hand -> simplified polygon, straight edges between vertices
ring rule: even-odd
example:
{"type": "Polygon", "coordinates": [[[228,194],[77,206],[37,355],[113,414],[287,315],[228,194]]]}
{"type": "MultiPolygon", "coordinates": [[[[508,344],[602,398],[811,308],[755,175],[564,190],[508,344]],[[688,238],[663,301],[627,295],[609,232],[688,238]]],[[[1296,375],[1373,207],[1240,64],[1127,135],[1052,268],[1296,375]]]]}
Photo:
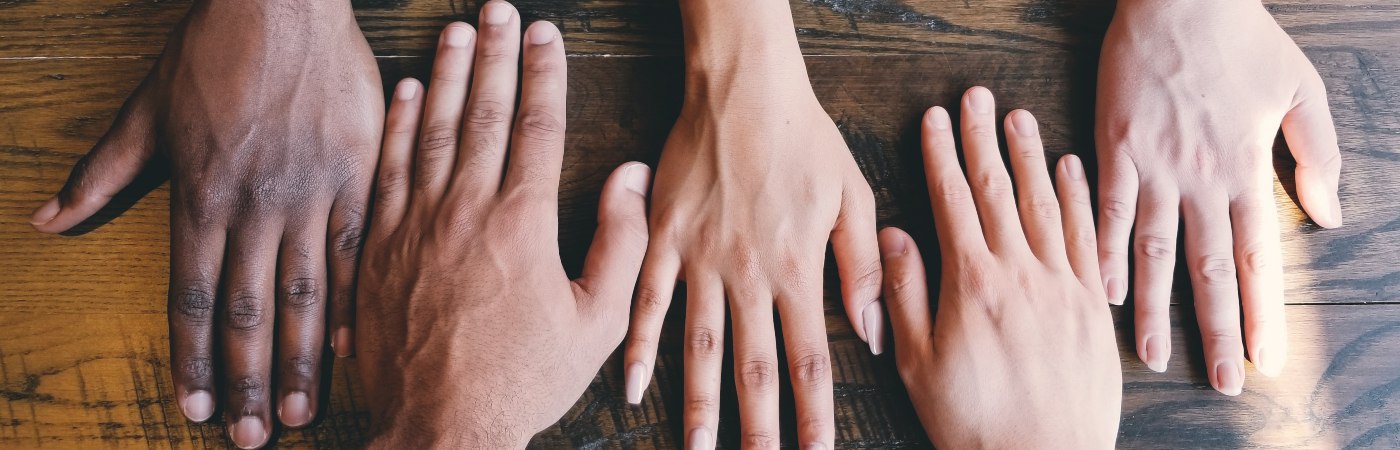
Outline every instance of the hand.
{"type": "Polygon", "coordinates": [[[1178,220],[1184,220],[1186,256],[1211,385],[1226,395],[1240,394],[1245,378],[1240,327],[1241,304],[1244,312],[1244,335],[1252,362],[1263,375],[1279,375],[1287,356],[1281,252],[1273,186],[1272,148],[1280,123],[1295,160],[1298,195],[1304,209],[1318,225],[1330,228],[1342,225],[1337,192],[1340,162],[1338,145],[1321,78],[1304,55],[1258,2],[1204,2],[1121,2],[1104,43],[1098,90],[1097,144],[1100,162],[1100,261],[1108,301],[1121,305],[1127,293],[1129,235],[1137,267],[1134,280],[1137,353],[1151,370],[1164,371],[1171,351],[1168,308],[1176,256],[1178,220]]]}
{"type": "Polygon", "coordinates": [[[1122,392],[1120,368],[1111,318],[1100,287],[1088,188],[1081,163],[1074,155],[1062,157],[1057,168],[1058,194],[1045,171],[1045,160],[1035,118],[1022,109],[1007,116],[1005,128],[1015,181],[1015,194],[997,146],[993,96],[985,88],[974,87],[962,98],[962,131],[967,177],[960,171],[948,112],[936,106],[927,112],[922,123],[924,164],[943,264],[936,319],[931,314],[924,266],[915,243],[901,230],[890,228],[881,232],[880,245],[885,267],[885,291],[893,328],[898,369],[925,428],[937,448],[1112,448],[1116,438],[1122,392]]]}
{"type": "Polygon", "coordinates": [[[655,364],[658,338],[678,278],[686,282],[684,428],[688,449],[714,447],[718,422],[726,308],[733,323],[735,376],[744,446],[769,448],[779,445],[778,355],[773,314],[780,315],[796,403],[799,446],[834,448],[835,433],[832,384],[823,302],[823,267],[828,239],[834,247],[847,311],[856,330],[876,354],[881,353],[883,313],[878,301],[880,273],[873,195],[836,127],[812,94],[785,4],[766,3],[749,8],[682,2],[682,15],[692,22],[734,24],[733,30],[706,30],[687,21],[687,93],[683,109],[663,151],[654,188],[651,221],[653,238],[644,263],[624,362],[629,403],[639,403],[655,364]],[[711,47],[721,44],[696,37],[750,43],[741,50],[711,47]],[[734,30],[762,27],[770,36],[733,37],[734,30]],[[708,7],[745,16],[721,20],[708,7]],[[753,21],[773,20],[768,28],[753,21]]]}
{"type": "Polygon", "coordinates": [[[629,303],[647,243],[645,200],[650,171],[640,163],[622,165],[608,180],[599,206],[599,227],[580,279],[570,282],[560,262],[557,240],[557,195],[564,148],[566,73],[564,47],[557,28],[546,22],[536,22],[524,34],[523,71],[518,67],[521,51],[520,17],[508,3],[493,0],[483,7],[480,35],[463,23],[450,24],[443,33],[428,93],[414,80],[406,79],[397,86],[389,111],[376,195],[376,208],[366,245],[359,297],[358,357],[374,429],[371,448],[524,448],[530,437],[560,418],[576,402],[625,333],[629,303]],[[514,111],[517,75],[523,72],[520,108],[514,111]]]}
{"type": "Polygon", "coordinates": [[[383,115],[383,98],[376,63],[347,3],[335,2],[290,8],[251,2],[198,2],[173,34],[155,67],[127,101],[108,132],[76,166],[62,190],[34,213],[32,221],[39,232],[60,233],[90,217],[155,159],[167,160],[171,168],[171,267],[169,295],[172,371],[176,398],[185,416],[194,421],[205,421],[215,412],[214,395],[223,394],[231,436],[240,447],[258,447],[269,439],[274,394],[281,421],[288,426],[308,425],[318,408],[328,298],[335,353],[349,355],[355,274],[383,115]],[[227,385],[215,387],[215,379],[228,380],[227,385]]]}

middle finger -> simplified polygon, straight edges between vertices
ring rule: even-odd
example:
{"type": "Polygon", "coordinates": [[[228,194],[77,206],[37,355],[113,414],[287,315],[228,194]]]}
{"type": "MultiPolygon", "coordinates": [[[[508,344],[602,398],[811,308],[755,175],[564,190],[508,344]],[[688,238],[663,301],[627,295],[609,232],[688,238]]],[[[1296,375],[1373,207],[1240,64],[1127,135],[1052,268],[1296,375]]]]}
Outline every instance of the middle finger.
{"type": "Polygon", "coordinates": [[[988,247],[995,253],[1026,249],[1025,240],[1014,204],[1012,185],[1000,152],[997,140],[994,99],[990,91],[979,86],[968,90],[963,99],[961,124],[965,157],[969,182],[988,247]]]}
{"type": "Polygon", "coordinates": [[[744,448],[773,448],[779,444],[779,394],[777,379],[777,345],[773,322],[772,296],[766,289],[752,288],[738,288],[729,292],[731,317],[733,324],[735,385],[737,389],[744,448]]]}
{"type": "Polygon", "coordinates": [[[230,435],[236,445],[242,448],[255,448],[264,445],[270,436],[271,422],[270,376],[272,363],[275,265],[281,233],[275,230],[282,225],[263,222],[253,226],[246,224],[231,231],[230,256],[225,265],[227,271],[223,291],[224,310],[222,315],[224,360],[229,388],[226,414],[230,435]]]}
{"type": "Polygon", "coordinates": [[[1189,262],[1188,267],[1191,277],[1197,318],[1202,338],[1209,378],[1215,389],[1227,395],[1239,395],[1244,384],[1243,349],[1240,330],[1240,312],[1228,200],[1224,195],[1207,194],[1198,194],[1183,200],[1186,235],[1186,252],[1189,262]]]}

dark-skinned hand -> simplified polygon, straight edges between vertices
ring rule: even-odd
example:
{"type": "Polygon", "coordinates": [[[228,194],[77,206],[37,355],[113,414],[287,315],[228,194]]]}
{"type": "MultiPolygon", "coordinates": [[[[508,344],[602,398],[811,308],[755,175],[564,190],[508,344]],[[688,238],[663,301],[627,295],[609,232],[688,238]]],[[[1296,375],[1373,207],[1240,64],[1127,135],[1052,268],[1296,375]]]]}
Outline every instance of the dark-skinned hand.
{"type": "Polygon", "coordinates": [[[37,230],[53,234],[69,230],[98,211],[150,164],[163,160],[171,168],[169,315],[174,396],[185,416],[203,422],[222,404],[234,443],[248,449],[268,442],[275,407],[283,424],[294,427],[309,424],[317,410],[326,336],[332,334],[334,351],[343,356],[352,353],[353,287],[383,118],[383,93],[375,61],[346,1],[297,5],[214,1],[197,3],[171,35],[159,60],[122,108],[108,132],[75,167],[62,191],[36,210],[31,220],[37,230]]]}

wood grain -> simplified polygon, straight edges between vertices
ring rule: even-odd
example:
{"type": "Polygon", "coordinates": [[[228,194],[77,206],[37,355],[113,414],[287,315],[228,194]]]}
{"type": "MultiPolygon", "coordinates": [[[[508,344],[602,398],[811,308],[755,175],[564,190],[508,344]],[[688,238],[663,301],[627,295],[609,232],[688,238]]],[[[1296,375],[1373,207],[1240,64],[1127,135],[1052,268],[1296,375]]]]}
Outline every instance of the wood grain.
{"type": "MultiPolygon", "coordinates": [[[[164,313],[168,250],[166,186],[124,194],[80,237],[57,237],[33,233],[26,221],[31,210],[61,185],[71,165],[105,130],[119,105],[152,63],[169,28],[183,14],[188,2],[0,1],[0,221],[0,448],[61,447],[225,448],[222,424],[192,425],[181,419],[171,399],[164,313]]],[[[1244,396],[1226,399],[1206,384],[1185,278],[1177,280],[1172,366],[1166,374],[1150,374],[1132,355],[1131,307],[1115,308],[1127,382],[1120,445],[1126,448],[1400,448],[1400,267],[1400,89],[1400,1],[1269,2],[1269,6],[1325,77],[1343,149],[1342,201],[1347,227],[1322,231],[1302,217],[1290,195],[1290,160],[1281,148],[1277,159],[1292,355],[1284,377],[1268,381],[1251,370],[1244,396]]],[[[1017,106],[1037,113],[1049,151],[1092,156],[1092,100],[1098,41],[1111,13],[1110,1],[1051,1],[813,0],[792,2],[815,91],[839,126],[877,195],[881,224],[904,226],[928,249],[933,242],[916,141],[918,116],[928,105],[953,105],[964,88],[981,83],[996,91],[1003,112],[1017,106]]],[[[562,22],[570,51],[569,146],[561,189],[561,246],[567,267],[577,270],[592,232],[597,193],[609,169],[630,159],[654,163],[679,106],[681,79],[676,11],[671,1],[518,1],[524,16],[562,22]]],[[[667,327],[656,377],[641,408],[623,404],[621,363],[611,360],[572,412],[534,440],[535,448],[675,448],[680,444],[681,376],[675,326],[667,327]]],[[[840,308],[834,273],[828,274],[826,307],[837,383],[838,442],[845,448],[928,448],[889,358],[873,358],[854,337],[840,308]]],[[[357,1],[357,11],[380,60],[385,80],[426,75],[431,42],[443,22],[473,18],[479,2],[357,1]]],[[[295,448],[341,448],[362,443],[366,416],[357,406],[357,376],[336,363],[327,407],[314,427],[277,435],[278,445],[295,448]]],[[[721,422],[721,444],[734,448],[738,416],[730,385],[721,422]]]]}

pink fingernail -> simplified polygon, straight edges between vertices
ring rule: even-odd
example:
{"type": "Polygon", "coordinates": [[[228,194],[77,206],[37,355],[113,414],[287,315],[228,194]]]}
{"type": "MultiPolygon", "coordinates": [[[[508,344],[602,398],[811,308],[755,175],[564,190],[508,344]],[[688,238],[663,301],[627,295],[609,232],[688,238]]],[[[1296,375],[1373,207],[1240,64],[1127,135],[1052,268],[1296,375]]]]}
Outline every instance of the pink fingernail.
{"type": "Polygon", "coordinates": [[[469,44],[471,32],[466,26],[454,24],[448,26],[445,32],[444,41],[448,47],[464,48],[469,44]]]}
{"type": "Polygon", "coordinates": [[[1216,384],[1215,389],[1223,394],[1230,396],[1234,396],[1239,395],[1242,391],[1243,379],[1241,370],[1238,362],[1230,361],[1226,361],[1215,364],[1216,384]]]}
{"type": "Polygon", "coordinates": [[[1105,293],[1110,303],[1117,305],[1122,305],[1124,302],[1126,293],[1126,289],[1122,280],[1117,278],[1109,278],[1105,284],[1105,293]]]}
{"type": "Polygon", "coordinates": [[[993,96],[989,90],[984,87],[978,86],[969,90],[968,95],[968,102],[973,112],[980,114],[990,114],[994,112],[995,105],[993,96]]]}
{"type": "Polygon", "coordinates": [[[512,8],[504,2],[500,1],[489,1],[483,8],[481,15],[481,20],[487,24],[496,25],[503,25],[508,23],[512,15],[512,8]]]}
{"type": "Polygon", "coordinates": [[[283,423],[291,427],[299,427],[308,424],[312,418],[309,399],[307,393],[296,391],[285,396],[279,405],[279,416],[283,423]]]}
{"type": "Polygon", "coordinates": [[[1078,157],[1074,155],[1065,155],[1066,164],[1065,162],[1067,176],[1068,175],[1072,180],[1081,180],[1084,176],[1084,171],[1082,163],[1078,157]]]}
{"type": "Polygon", "coordinates": [[[873,355],[880,355],[883,351],[883,315],[882,308],[878,300],[866,306],[863,310],[862,316],[865,334],[870,350],[873,355]]]}
{"type": "Polygon", "coordinates": [[[528,33],[528,40],[533,45],[543,45],[552,42],[557,34],[555,27],[547,23],[537,23],[529,28],[528,33]]]}
{"type": "Polygon", "coordinates": [[[236,446],[243,449],[255,449],[261,447],[266,443],[269,436],[268,432],[261,419],[254,416],[245,416],[233,424],[229,433],[236,446]]]}
{"type": "Polygon", "coordinates": [[[349,327],[341,327],[336,332],[332,340],[332,349],[337,357],[349,357],[352,353],[353,335],[349,327]]]}
{"type": "Polygon", "coordinates": [[[1012,117],[1012,123],[1016,133],[1023,137],[1034,137],[1038,135],[1038,125],[1036,120],[1030,112],[1023,110],[1018,110],[1013,112],[1012,117]]]}
{"type": "Polygon", "coordinates": [[[650,171],[647,165],[638,163],[628,167],[624,175],[625,186],[630,190],[638,194],[645,196],[647,193],[650,176],[650,171]]]}
{"type": "Polygon", "coordinates": [[[1144,342],[1144,350],[1143,361],[1151,371],[1160,373],[1165,371],[1170,351],[1168,346],[1169,340],[1165,337],[1153,335],[1146,338],[1144,342]]]}
{"type": "Polygon", "coordinates": [[[625,386],[627,402],[634,405],[640,405],[646,385],[646,370],[644,365],[640,362],[635,362],[627,367],[625,375],[626,379],[626,386],[625,386]]]}
{"type": "Polygon", "coordinates": [[[418,89],[416,85],[418,84],[412,81],[406,80],[399,83],[395,93],[395,97],[397,100],[404,101],[412,100],[416,97],[418,89]]]}
{"type": "Polygon", "coordinates": [[[54,196],[47,201],[33,212],[31,219],[31,224],[35,226],[43,225],[53,220],[61,209],[61,203],[58,197],[54,196]]]}
{"type": "Polygon", "coordinates": [[[713,444],[711,440],[711,435],[707,428],[702,427],[698,427],[690,431],[687,448],[690,450],[708,450],[713,448],[713,444]]]}
{"type": "Polygon", "coordinates": [[[198,390],[190,393],[182,400],[181,405],[184,414],[190,421],[197,422],[203,422],[209,419],[212,415],[214,410],[212,396],[207,392],[202,390],[198,390]]]}
{"type": "Polygon", "coordinates": [[[929,115],[930,124],[934,130],[946,130],[950,129],[951,125],[950,117],[945,109],[939,106],[935,106],[931,108],[929,115]]]}

